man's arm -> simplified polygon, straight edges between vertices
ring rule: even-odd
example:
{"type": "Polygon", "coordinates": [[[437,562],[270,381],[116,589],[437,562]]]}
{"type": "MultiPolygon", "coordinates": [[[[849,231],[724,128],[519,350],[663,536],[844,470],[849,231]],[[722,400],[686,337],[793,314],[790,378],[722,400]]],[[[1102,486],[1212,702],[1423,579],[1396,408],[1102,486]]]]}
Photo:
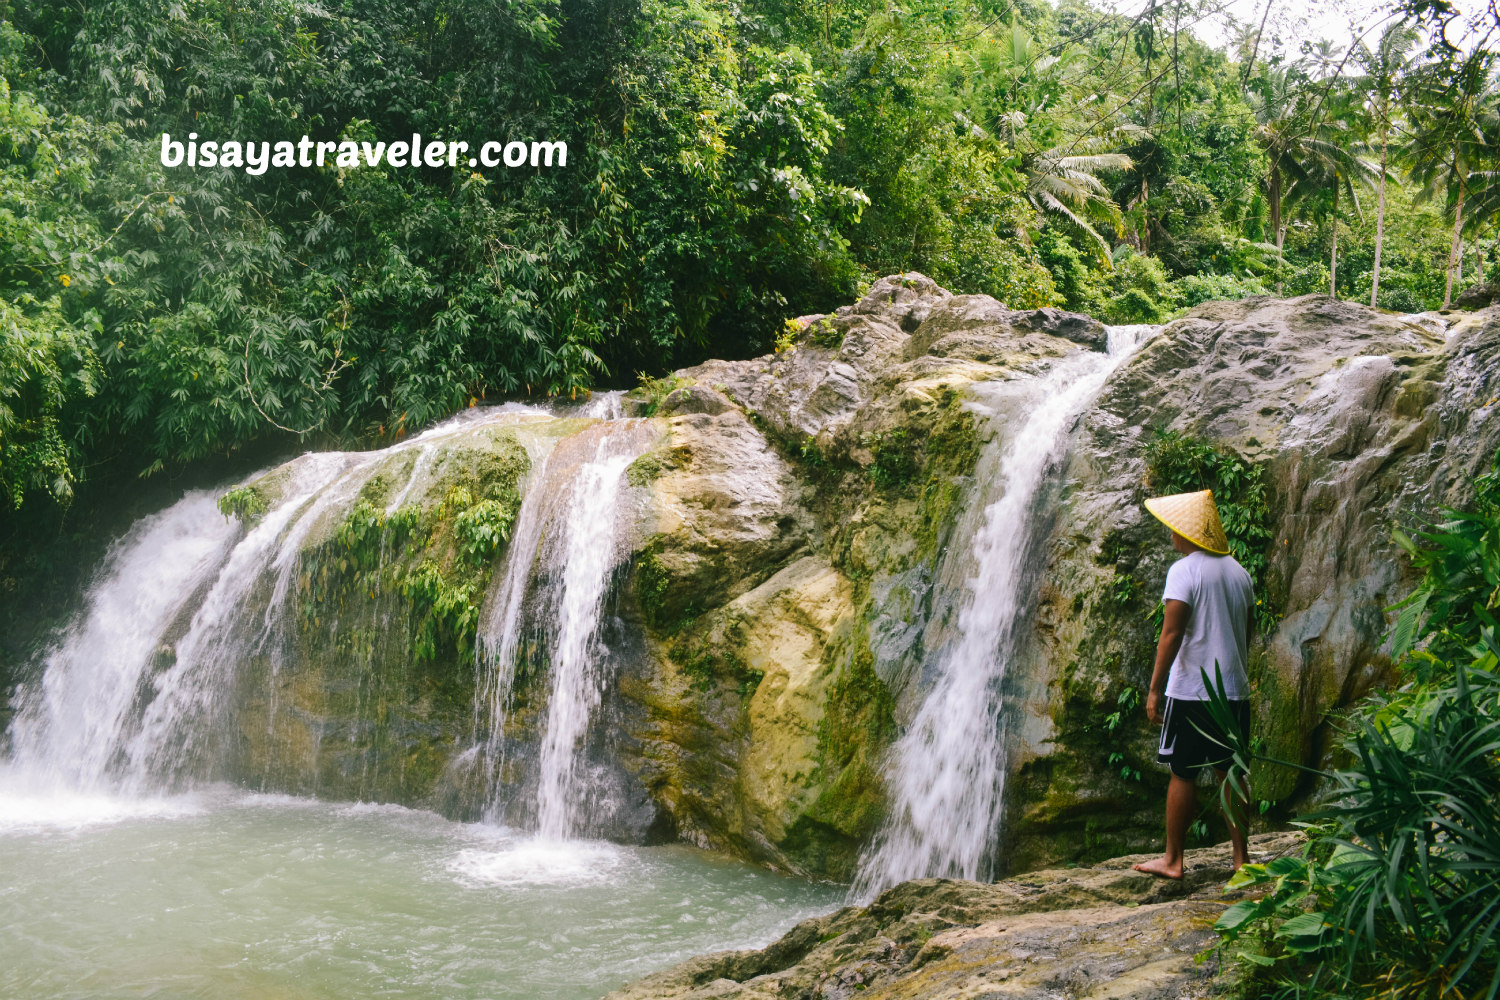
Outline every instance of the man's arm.
{"type": "Polygon", "coordinates": [[[1191,606],[1184,601],[1169,599],[1164,602],[1164,614],[1162,630],[1158,645],[1153,673],[1146,701],[1147,718],[1154,724],[1162,724],[1162,716],[1160,698],[1166,687],[1170,669],[1180,648],[1191,613],[1191,606]]]}

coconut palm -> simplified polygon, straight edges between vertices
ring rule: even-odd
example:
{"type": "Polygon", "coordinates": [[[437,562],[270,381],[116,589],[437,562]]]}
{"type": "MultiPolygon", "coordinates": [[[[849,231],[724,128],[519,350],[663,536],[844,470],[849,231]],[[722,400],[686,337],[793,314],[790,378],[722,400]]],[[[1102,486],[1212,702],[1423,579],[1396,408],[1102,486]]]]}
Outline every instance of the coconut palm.
{"type": "Polygon", "coordinates": [[[1376,166],[1357,154],[1353,136],[1367,121],[1360,103],[1358,90],[1336,77],[1328,82],[1321,97],[1321,109],[1312,125],[1311,135],[1299,146],[1301,174],[1285,196],[1287,206],[1308,205],[1314,215],[1327,218],[1331,225],[1329,296],[1337,298],[1338,234],[1341,195],[1346,196],[1356,215],[1362,217],[1357,186],[1375,186],[1379,173],[1376,166]]]}
{"type": "Polygon", "coordinates": [[[1308,136],[1307,79],[1298,66],[1269,68],[1258,80],[1258,87],[1247,95],[1255,116],[1254,138],[1268,160],[1265,188],[1269,218],[1278,253],[1284,244],[1285,226],[1282,213],[1287,181],[1294,183],[1305,175],[1301,153],[1308,136]]]}
{"type": "Polygon", "coordinates": [[[1371,306],[1376,306],[1379,288],[1386,207],[1386,190],[1389,162],[1390,134],[1404,78],[1413,60],[1413,50],[1419,37],[1415,28],[1403,21],[1387,28],[1373,49],[1360,40],[1356,60],[1363,72],[1356,85],[1365,93],[1366,104],[1375,133],[1375,144],[1380,148],[1376,234],[1372,271],[1371,306]]]}
{"type": "Polygon", "coordinates": [[[1104,140],[1092,140],[1023,155],[1022,165],[1027,177],[1027,197],[1040,213],[1061,216],[1096,243],[1104,258],[1108,258],[1110,245],[1094,226],[1103,223],[1118,231],[1122,214],[1108,187],[1097,177],[1101,172],[1130,170],[1133,164],[1129,155],[1103,150],[1104,140]]]}
{"type": "Polygon", "coordinates": [[[1351,141],[1351,117],[1345,93],[1337,89],[1337,80],[1324,84],[1307,76],[1302,65],[1268,70],[1251,102],[1256,118],[1254,137],[1267,157],[1266,196],[1277,249],[1280,253],[1285,239],[1285,210],[1300,202],[1315,206],[1321,196],[1331,193],[1335,220],[1332,271],[1336,270],[1338,196],[1342,189],[1358,207],[1352,184],[1374,177],[1374,167],[1356,154],[1351,141]]]}
{"type": "Polygon", "coordinates": [[[1444,309],[1452,304],[1455,271],[1458,265],[1465,225],[1473,218],[1465,213],[1470,193],[1479,193],[1487,203],[1493,201],[1494,183],[1491,179],[1500,146],[1500,94],[1493,75],[1493,56],[1480,50],[1457,64],[1429,69],[1415,80],[1408,101],[1409,137],[1400,150],[1425,200],[1444,195],[1453,216],[1453,232],[1445,285],[1444,309]]]}
{"type": "Polygon", "coordinates": [[[1063,139],[1061,102],[1077,69],[1077,52],[1055,54],[1045,51],[1013,15],[1007,32],[977,53],[971,77],[966,83],[965,103],[973,109],[972,116],[964,119],[974,134],[987,135],[1005,148],[1007,157],[1017,160],[1026,178],[1026,197],[1040,214],[1058,217],[1076,228],[1098,247],[1102,260],[1109,261],[1110,244],[1096,227],[1103,225],[1118,230],[1122,213],[1098,174],[1132,169],[1133,160],[1117,149],[1129,138],[1131,126],[1097,122],[1079,138],[1063,139]]]}

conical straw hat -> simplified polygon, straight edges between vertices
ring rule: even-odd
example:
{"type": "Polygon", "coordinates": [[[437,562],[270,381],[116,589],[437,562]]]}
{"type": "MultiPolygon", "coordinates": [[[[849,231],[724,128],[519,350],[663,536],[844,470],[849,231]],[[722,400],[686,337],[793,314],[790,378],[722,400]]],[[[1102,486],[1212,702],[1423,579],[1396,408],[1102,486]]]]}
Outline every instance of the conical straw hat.
{"type": "Polygon", "coordinates": [[[1144,502],[1147,510],[1176,533],[1212,553],[1223,555],[1229,553],[1229,544],[1221,523],[1211,489],[1197,492],[1178,494],[1148,499],[1144,502]]]}

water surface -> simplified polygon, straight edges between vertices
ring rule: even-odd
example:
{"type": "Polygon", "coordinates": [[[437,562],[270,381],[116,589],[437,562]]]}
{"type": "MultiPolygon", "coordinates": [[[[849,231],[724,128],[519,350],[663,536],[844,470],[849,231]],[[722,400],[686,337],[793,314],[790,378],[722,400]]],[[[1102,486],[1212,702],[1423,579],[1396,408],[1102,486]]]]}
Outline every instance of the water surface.
{"type": "Polygon", "coordinates": [[[589,841],[550,843],[492,826],[457,823],[402,807],[329,803],[216,788],[199,794],[152,799],[36,792],[0,777],[0,994],[7,998],[184,998],[308,1000],[370,998],[588,998],[700,952],[766,944],[802,917],[836,908],[843,888],[784,877],[685,847],[634,848],[589,841]]]}

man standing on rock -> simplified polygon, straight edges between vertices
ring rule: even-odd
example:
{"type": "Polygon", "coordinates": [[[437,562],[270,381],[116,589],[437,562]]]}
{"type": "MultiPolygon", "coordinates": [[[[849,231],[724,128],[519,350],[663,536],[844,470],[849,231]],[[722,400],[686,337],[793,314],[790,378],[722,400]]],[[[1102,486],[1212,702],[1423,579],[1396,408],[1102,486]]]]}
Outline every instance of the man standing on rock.
{"type": "MultiPolygon", "coordinates": [[[[1171,767],[1166,809],[1166,848],[1164,857],[1134,866],[1136,870],[1173,879],[1182,878],[1184,842],[1197,807],[1196,780],[1204,767],[1213,767],[1222,783],[1231,762],[1230,740],[1210,714],[1204,674],[1213,679],[1216,665],[1242,733],[1249,730],[1247,658],[1255,604],[1250,574],[1231,556],[1211,490],[1147,499],[1146,509],[1171,529],[1174,548],[1185,556],[1170,567],[1163,596],[1164,618],[1145,709],[1151,722],[1162,726],[1158,761],[1171,767]]],[[[1236,870],[1247,861],[1242,778],[1237,774],[1231,778],[1231,811],[1226,813],[1236,870]]]]}

